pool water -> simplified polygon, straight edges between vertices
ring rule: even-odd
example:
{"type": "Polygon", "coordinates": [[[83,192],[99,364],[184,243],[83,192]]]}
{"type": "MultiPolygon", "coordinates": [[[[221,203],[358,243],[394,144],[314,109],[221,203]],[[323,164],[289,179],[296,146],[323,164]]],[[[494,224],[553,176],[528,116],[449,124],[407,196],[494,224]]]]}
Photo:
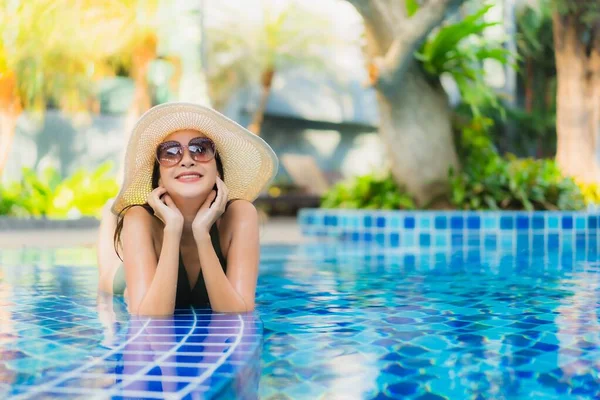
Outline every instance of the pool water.
{"type": "Polygon", "coordinates": [[[304,248],[291,248],[263,262],[259,284],[259,301],[265,334],[260,392],[261,398],[286,399],[308,398],[373,399],[440,399],[600,398],[600,265],[596,248],[557,249],[553,251],[498,252],[489,257],[483,252],[452,251],[435,253],[423,248],[406,254],[369,248],[365,251],[348,246],[309,245],[304,248]]]}
{"type": "Polygon", "coordinates": [[[290,246],[264,246],[257,295],[258,314],[220,315],[204,310],[181,310],[174,318],[165,320],[131,319],[117,299],[98,306],[94,291],[96,275],[91,255],[81,248],[61,253],[33,250],[0,252],[0,396],[13,398],[81,397],[86,390],[116,397],[124,393],[191,398],[239,398],[286,399],[508,399],[531,398],[590,399],[600,397],[600,258],[595,245],[569,249],[486,252],[482,250],[441,249],[393,249],[322,242],[290,246]],[[122,372],[127,346],[139,346],[141,337],[149,347],[128,349],[145,357],[129,358],[128,371],[122,372]],[[194,353],[197,344],[202,344],[202,353],[194,353]],[[234,376],[244,376],[231,385],[234,376]]]}

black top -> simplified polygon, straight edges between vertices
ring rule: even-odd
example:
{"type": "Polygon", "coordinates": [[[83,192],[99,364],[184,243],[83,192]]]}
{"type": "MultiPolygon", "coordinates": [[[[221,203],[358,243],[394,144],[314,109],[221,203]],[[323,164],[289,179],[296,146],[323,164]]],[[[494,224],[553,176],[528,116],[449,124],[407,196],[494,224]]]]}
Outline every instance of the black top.
{"type": "MultiPolygon", "coordinates": [[[[200,271],[194,288],[190,291],[190,284],[186,270],[180,252],[179,259],[179,268],[175,308],[186,308],[192,306],[199,308],[210,307],[210,303],[204,279],[201,270],[200,271]]],[[[217,226],[215,222],[211,228],[209,233],[211,238],[211,241],[216,253],[224,272],[226,272],[226,260],[222,253],[217,226]]]]}

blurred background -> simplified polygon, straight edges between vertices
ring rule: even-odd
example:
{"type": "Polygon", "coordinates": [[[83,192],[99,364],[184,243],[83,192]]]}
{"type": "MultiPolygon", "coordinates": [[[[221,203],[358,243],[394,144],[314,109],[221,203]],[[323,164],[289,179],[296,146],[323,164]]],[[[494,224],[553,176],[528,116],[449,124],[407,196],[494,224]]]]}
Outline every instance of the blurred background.
{"type": "Polygon", "coordinates": [[[596,203],[599,197],[600,71],[600,7],[596,1],[544,0],[435,1],[419,0],[376,1],[362,0],[108,0],[6,0],[0,3],[0,216],[72,218],[99,215],[100,207],[118,191],[122,154],[135,119],[152,106],[169,101],[188,101],[212,106],[264,138],[283,161],[275,181],[255,202],[265,213],[294,215],[300,207],[329,207],[395,209],[583,209],[596,203]]]}

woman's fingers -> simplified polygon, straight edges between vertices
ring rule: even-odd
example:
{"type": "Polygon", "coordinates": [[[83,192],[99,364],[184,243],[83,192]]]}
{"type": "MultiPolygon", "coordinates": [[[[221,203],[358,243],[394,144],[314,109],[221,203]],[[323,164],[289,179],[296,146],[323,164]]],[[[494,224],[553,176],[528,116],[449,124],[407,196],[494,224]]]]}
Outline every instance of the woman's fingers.
{"type": "Polygon", "coordinates": [[[228,197],[228,193],[229,191],[227,187],[223,181],[218,177],[217,178],[217,185],[219,193],[218,194],[216,203],[221,210],[224,211],[225,207],[228,197]]]}
{"type": "Polygon", "coordinates": [[[170,208],[172,209],[176,209],[176,206],[170,195],[167,194],[163,196],[163,200],[166,205],[170,208]]]}
{"type": "Polygon", "coordinates": [[[207,198],[201,207],[201,209],[206,209],[210,208],[210,206],[213,200],[216,198],[217,194],[215,190],[212,190],[209,194],[207,198]]]}
{"type": "Polygon", "coordinates": [[[166,188],[162,187],[159,186],[151,192],[150,193],[147,199],[148,203],[152,206],[154,205],[152,203],[156,204],[160,200],[160,196],[164,193],[166,193],[166,188]]]}

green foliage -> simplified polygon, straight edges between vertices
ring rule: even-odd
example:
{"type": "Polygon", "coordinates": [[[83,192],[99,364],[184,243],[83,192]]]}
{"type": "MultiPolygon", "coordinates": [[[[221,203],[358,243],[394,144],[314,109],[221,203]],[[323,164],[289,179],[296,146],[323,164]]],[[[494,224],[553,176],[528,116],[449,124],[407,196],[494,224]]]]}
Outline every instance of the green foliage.
{"type": "MultiPolygon", "coordinates": [[[[580,23],[588,27],[593,28],[600,22],[600,3],[596,0],[550,0],[558,13],[564,16],[569,15],[576,17],[580,23]]],[[[547,4],[546,0],[543,4],[547,4]]]]}
{"type": "Polygon", "coordinates": [[[0,215],[5,215],[21,217],[39,217],[62,218],[73,216],[100,216],[102,208],[106,201],[117,194],[118,186],[115,180],[106,176],[112,167],[111,163],[106,163],[91,172],[81,169],[62,181],[59,173],[51,167],[47,168],[39,175],[29,168],[23,168],[23,179],[19,182],[14,182],[0,187],[0,215]]]}
{"type": "Polygon", "coordinates": [[[516,23],[517,27],[516,44],[520,55],[519,66],[518,85],[523,91],[523,103],[521,107],[508,109],[506,114],[508,122],[518,127],[519,134],[514,137],[515,143],[511,143],[522,152],[542,156],[554,156],[556,149],[556,72],[552,20],[552,8],[547,6],[548,0],[540,0],[540,4],[525,4],[518,8],[516,14],[516,23]]]}
{"type": "Polygon", "coordinates": [[[459,209],[472,210],[482,210],[486,209],[497,210],[579,210],[586,206],[580,189],[572,179],[563,177],[554,160],[518,159],[513,156],[501,157],[494,147],[487,133],[491,123],[489,120],[476,120],[463,130],[461,152],[464,158],[462,172],[450,171],[451,203],[459,209]]]}
{"type": "Polygon", "coordinates": [[[345,182],[338,183],[324,195],[321,205],[322,208],[376,209],[415,209],[415,204],[411,196],[398,186],[390,173],[382,177],[374,175],[364,175],[345,182]]]}
{"type": "Polygon", "coordinates": [[[418,10],[419,6],[418,0],[405,0],[405,3],[406,13],[409,17],[413,16],[416,12],[418,10]]]}
{"type": "Polygon", "coordinates": [[[470,106],[474,115],[481,116],[480,108],[485,105],[490,104],[497,106],[497,97],[492,88],[486,84],[482,67],[483,61],[490,59],[495,60],[503,64],[508,64],[510,53],[498,42],[493,42],[484,38],[483,34],[486,29],[499,24],[499,22],[484,22],[484,17],[493,5],[484,5],[475,13],[458,22],[445,25],[435,34],[430,36],[415,56],[422,64],[425,71],[432,76],[438,77],[444,73],[451,74],[458,86],[464,102],[470,106]]]}

